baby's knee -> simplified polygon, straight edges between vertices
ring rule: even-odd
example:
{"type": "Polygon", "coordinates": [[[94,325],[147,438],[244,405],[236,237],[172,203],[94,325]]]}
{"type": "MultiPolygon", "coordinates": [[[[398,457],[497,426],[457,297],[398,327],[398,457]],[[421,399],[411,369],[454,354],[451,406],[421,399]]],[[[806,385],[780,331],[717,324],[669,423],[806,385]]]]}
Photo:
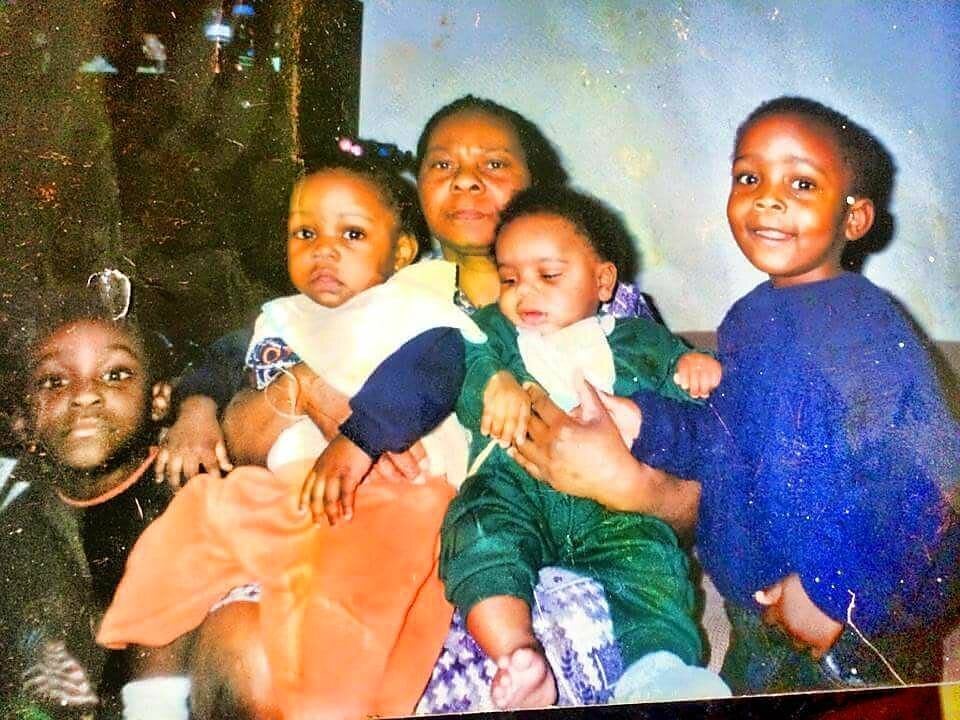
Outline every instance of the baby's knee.
{"type": "Polygon", "coordinates": [[[193,717],[199,720],[215,720],[230,718],[246,718],[261,720],[280,718],[280,712],[275,701],[269,667],[259,625],[259,605],[255,603],[239,602],[225,606],[211,615],[201,629],[194,655],[191,705],[193,717]]]}

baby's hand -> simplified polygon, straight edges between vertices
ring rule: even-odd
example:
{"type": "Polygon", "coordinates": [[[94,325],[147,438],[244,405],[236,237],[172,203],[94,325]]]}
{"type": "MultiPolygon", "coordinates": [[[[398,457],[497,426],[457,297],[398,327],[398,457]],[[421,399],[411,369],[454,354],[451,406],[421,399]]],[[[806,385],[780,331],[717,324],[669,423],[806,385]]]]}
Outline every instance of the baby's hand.
{"type": "Polygon", "coordinates": [[[714,357],[698,352],[687,352],[679,358],[673,379],[676,384],[684,390],[693,398],[702,399],[707,398],[720,382],[722,375],[722,366],[714,357]]]}
{"type": "Polygon", "coordinates": [[[316,523],[325,515],[331,525],[352,519],[355,494],[358,487],[372,466],[372,459],[348,438],[338,434],[319,457],[305,480],[300,493],[299,506],[302,510],[308,506],[316,523]]]}
{"type": "Polygon", "coordinates": [[[485,387],[483,398],[483,411],[480,428],[481,433],[499,441],[500,445],[505,448],[513,444],[520,444],[525,436],[530,413],[530,398],[510,372],[501,371],[492,376],[485,387]]]}
{"type": "Polygon", "coordinates": [[[202,396],[190,396],[183,401],[176,421],[166,434],[155,463],[155,476],[158,483],[165,479],[175,491],[185,482],[203,470],[219,478],[221,471],[228,472],[234,468],[227,455],[225,442],[217,417],[216,405],[212,399],[202,396]]]}

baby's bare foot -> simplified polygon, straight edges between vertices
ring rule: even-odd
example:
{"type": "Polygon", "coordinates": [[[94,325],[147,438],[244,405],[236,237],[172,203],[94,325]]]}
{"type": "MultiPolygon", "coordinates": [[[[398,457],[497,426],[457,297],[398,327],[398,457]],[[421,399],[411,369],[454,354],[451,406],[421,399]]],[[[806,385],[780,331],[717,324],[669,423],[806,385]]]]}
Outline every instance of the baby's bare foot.
{"type": "Polygon", "coordinates": [[[516,650],[511,654],[497,659],[498,670],[493,680],[491,693],[494,704],[500,709],[537,708],[554,705],[557,699],[557,691],[555,678],[543,653],[537,649],[525,647],[516,650]]]}

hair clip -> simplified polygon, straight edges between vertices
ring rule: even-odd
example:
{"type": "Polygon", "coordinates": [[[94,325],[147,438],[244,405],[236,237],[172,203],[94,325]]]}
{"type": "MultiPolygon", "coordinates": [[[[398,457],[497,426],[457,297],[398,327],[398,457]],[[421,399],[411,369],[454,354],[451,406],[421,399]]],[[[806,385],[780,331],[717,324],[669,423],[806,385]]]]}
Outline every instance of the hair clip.
{"type": "Polygon", "coordinates": [[[100,298],[104,305],[110,312],[114,321],[125,318],[129,311],[131,300],[131,283],[129,277],[117,269],[106,269],[92,274],[87,279],[87,287],[95,286],[100,298]]]}
{"type": "Polygon", "coordinates": [[[337,145],[338,149],[357,158],[367,156],[379,162],[384,162],[398,167],[402,169],[412,166],[413,153],[406,151],[401,151],[395,143],[383,143],[375,140],[359,139],[353,139],[346,136],[338,138],[337,145]]]}

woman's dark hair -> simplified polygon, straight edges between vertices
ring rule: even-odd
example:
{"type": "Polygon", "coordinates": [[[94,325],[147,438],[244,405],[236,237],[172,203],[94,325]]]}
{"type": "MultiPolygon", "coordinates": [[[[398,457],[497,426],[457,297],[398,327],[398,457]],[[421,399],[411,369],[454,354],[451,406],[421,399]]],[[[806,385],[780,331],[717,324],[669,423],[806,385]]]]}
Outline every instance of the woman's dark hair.
{"type": "Polygon", "coordinates": [[[565,186],[529,188],[516,194],[502,212],[496,231],[497,238],[507,225],[522,217],[538,214],[546,214],[559,217],[571,223],[588,242],[602,260],[613,263],[617,270],[619,281],[632,282],[638,271],[637,253],[631,236],[618,212],[596,198],[565,186]]]}
{"type": "Polygon", "coordinates": [[[852,195],[870,199],[874,204],[875,216],[873,226],[867,235],[855,243],[848,243],[844,249],[843,266],[856,272],[861,269],[867,254],[883,249],[892,239],[895,223],[889,207],[895,182],[896,168],[893,158],[884,145],[866,129],[835,109],[808,98],[795,96],[783,96],[764,102],[753,110],[736,130],[734,153],[747,130],[761,119],[777,115],[792,115],[809,120],[833,135],[840,149],[842,160],[852,175],[852,184],[846,191],[852,195]]]}
{"type": "Polygon", "coordinates": [[[431,116],[425,125],[417,143],[416,158],[418,174],[425,157],[432,132],[439,123],[450,116],[465,112],[475,112],[487,114],[505,121],[512,127],[518,138],[531,179],[531,186],[562,185],[568,181],[568,176],[557,151],[536,124],[517,112],[491,100],[470,95],[466,95],[442,107],[431,116]]]}
{"type": "Polygon", "coordinates": [[[366,180],[378,190],[383,201],[396,214],[399,232],[416,237],[420,253],[430,247],[430,234],[420,206],[415,185],[402,175],[399,168],[387,161],[380,161],[373,157],[355,157],[343,153],[314,158],[305,158],[303,162],[303,177],[327,170],[343,170],[366,180]]]}

